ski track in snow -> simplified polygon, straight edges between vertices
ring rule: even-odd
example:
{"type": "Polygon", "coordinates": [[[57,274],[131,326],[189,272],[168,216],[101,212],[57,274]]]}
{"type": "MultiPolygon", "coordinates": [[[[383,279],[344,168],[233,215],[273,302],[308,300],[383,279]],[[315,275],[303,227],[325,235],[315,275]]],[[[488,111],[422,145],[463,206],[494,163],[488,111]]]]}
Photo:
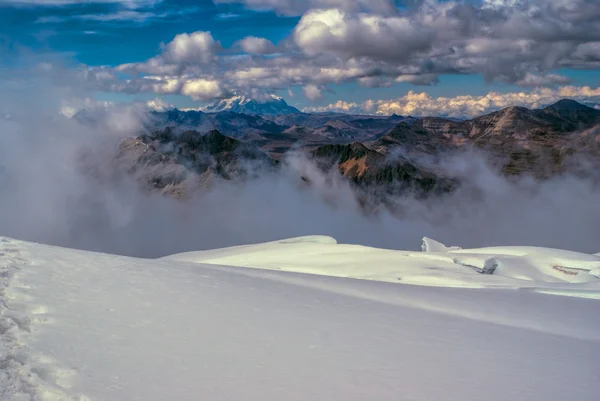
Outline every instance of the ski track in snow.
{"type": "Polygon", "coordinates": [[[32,351],[26,345],[27,339],[43,325],[53,323],[46,315],[48,311],[47,307],[32,295],[36,289],[19,282],[18,273],[30,264],[17,242],[6,238],[0,238],[0,400],[31,401],[88,401],[86,396],[69,394],[70,380],[76,374],[73,370],[63,367],[51,355],[32,351]]]}

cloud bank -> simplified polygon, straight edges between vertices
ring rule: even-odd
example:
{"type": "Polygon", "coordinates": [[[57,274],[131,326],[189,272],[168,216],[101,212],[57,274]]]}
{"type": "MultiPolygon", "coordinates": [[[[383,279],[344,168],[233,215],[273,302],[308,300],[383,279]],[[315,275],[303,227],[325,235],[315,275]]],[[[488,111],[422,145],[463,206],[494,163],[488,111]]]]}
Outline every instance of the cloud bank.
{"type": "Polygon", "coordinates": [[[452,97],[439,97],[435,98],[424,92],[409,91],[406,95],[398,98],[386,100],[378,100],[370,99],[360,104],[341,100],[324,106],[303,108],[304,112],[324,112],[363,113],[385,115],[390,115],[394,114],[419,117],[430,116],[444,116],[456,118],[471,118],[511,106],[520,106],[534,109],[544,107],[564,98],[593,103],[600,102],[600,88],[568,86],[563,86],[556,89],[542,88],[527,92],[511,92],[505,93],[491,92],[482,96],[463,95],[452,97]]]}
{"type": "Polygon", "coordinates": [[[136,134],[147,117],[148,105],[100,105],[103,117],[94,127],[82,126],[73,120],[61,116],[57,113],[74,94],[86,96],[85,90],[72,91],[56,86],[56,79],[35,85],[35,92],[23,92],[23,84],[4,85],[0,101],[0,165],[0,182],[4,190],[0,195],[0,234],[28,240],[106,252],[152,257],[189,250],[205,249],[312,234],[331,235],[344,242],[400,249],[418,249],[421,237],[427,236],[463,246],[508,245],[543,245],[590,252],[599,252],[600,228],[597,223],[600,215],[596,200],[600,193],[591,181],[565,176],[541,183],[528,180],[509,181],[497,174],[480,155],[458,155],[445,160],[444,168],[469,180],[470,185],[479,189],[479,196],[473,197],[472,192],[460,191],[448,197],[424,202],[408,196],[398,197],[394,202],[404,210],[402,215],[392,215],[384,210],[376,216],[367,216],[361,212],[348,184],[334,174],[324,174],[304,158],[293,158],[283,171],[241,184],[221,183],[212,191],[184,202],[143,190],[132,178],[115,173],[113,157],[122,138],[136,134]],[[300,174],[308,176],[313,184],[307,187],[299,178],[300,174]]]}
{"type": "Polygon", "coordinates": [[[514,84],[533,91],[533,98],[543,88],[554,89],[571,84],[570,79],[559,71],[566,69],[600,69],[600,28],[597,22],[600,12],[600,3],[586,0],[534,0],[473,2],[430,0],[411,1],[399,8],[393,1],[331,0],[314,0],[303,2],[284,0],[223,0],[216,3],[241,3],[250,8],[273,10],[281,14],[301,16],[290,34],[276,45],[267,38],[252,36],[241,37],[226,49],[210,32],[202,31],[178,34],[165,44],[157,55],[144,61],[119,65],[115,67],[84,66],[91,74],[100,69],[111,76],[96,82],[96,89],[101,91],[131,93],[180,94],[198,100],[216,99],[233,92],[269,91],[286,90],[292,87],[303,88],[309,100],[316,101],[320,99],[314,87],[326,92],[330,84],[355,83],[367,87],[385,87],[400,83],[428,86],[438,84],[440,75],[453,74],[482,75],[487,81],[514,84]]]}

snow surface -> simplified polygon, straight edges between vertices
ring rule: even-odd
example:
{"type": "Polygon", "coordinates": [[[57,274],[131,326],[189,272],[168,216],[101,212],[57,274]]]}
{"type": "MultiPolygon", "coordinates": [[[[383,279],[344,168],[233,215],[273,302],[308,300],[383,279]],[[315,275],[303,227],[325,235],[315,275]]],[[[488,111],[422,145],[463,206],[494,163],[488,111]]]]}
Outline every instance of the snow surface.
{"type": "Polygon", "coordinates": [[[404,252],[338,244],[330,237],[307,237],[271,243],[184,254],[157,260],[139,259],[72,250],[0,238],[0,400],[345,400],[436,400],[453,401],[560,400],[597,401],[600,378],[600,301],[577,296],[578,292],[598,293],[597,279],[589,274],[598,257],[542,248],[489,248],[485,250],[463,250],[436,245],[436,252],[404,252]],[[576,269],[590,281],[555,278],[572,274],[549,272],[547,264],[562,263],[565,269],[576,269]],[[544,279],[527,286],[508,267],[540,273],[544,279]],[[475,265],[492,257],[500,261],[493,274],[479,274],[475,265]],[[483,288],[448,288],[404,285],[405,280],[413,283],[483,288]],[[206,264],[229,261],[256,269],[206,264]],[[303,274],[269,270],[278,268],[316,274],[303,274]],[[556,293],[568,292],[569,297],[543,294],[539,291],[556,293]]]}
{"type": "Polygon", "coordinates": [[[449,247],[428,238],[423,239],[422,252],[415,252],[388,250],[355,245],[339,244],[333,238],[320,236],[308,237],[206,251],[185,253],[170,256],[164,259],[209,264],[236,266],[362,279],[429,286],[475,288],[524,288],[565,295],[600,299],[600,256],[554,249],[531,247],[501,247],[470,249],[462,249],[458,247],[449,247]],[[491,269],[492,274],[480,274],[491,269]]]}
{"type": "Polygon", "coordinates": [[[205,107],[203,111],[213,113],[227,111],[231,111],[241,113],[262,114],[263,113],[267,115],[274,114],[279,114],[296,113],[300,111],[295,108],[288,105],[283,98],[272,94],[257,99],[244,95],[236,95],[229,98],[219,100],[212,105],[205,107]]]}

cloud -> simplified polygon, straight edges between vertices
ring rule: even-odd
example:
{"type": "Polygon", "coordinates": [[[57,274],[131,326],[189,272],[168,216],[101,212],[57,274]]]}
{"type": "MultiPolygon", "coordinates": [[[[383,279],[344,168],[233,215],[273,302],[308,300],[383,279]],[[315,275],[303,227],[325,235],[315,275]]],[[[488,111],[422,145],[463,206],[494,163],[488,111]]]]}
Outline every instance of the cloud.
{"type": "Polygon", "coordinates": [[[410,83],[416,85],[428,86],[433,85],[439,83],[439,76],[436,74],[404,74],[396,77],[395,82],[400,83],[410,83]]]}
{"type": "Polygon", "coordinates": [[[106,101],[98,101],[88,97],[82,99],[77,98],[65,99],[62,100],[61,105],[59,112],[62,115],[68,118],[72,117],[80,111],[84,109],[88,109],[105,108],[109,107],[114,106],[114,103],[106,101]]]}
{"type": "Polygon", "coordinates": [[[133,21],[142,22],[158,16],[158,15],[152,12],[129,10],[122,10],[114,13],[96,14],[84,14],[64,16],[51,16],[41,17],[35,21],[38,23],[58,23],[70,20],[98,21],[99,22],[122,21],[133,21]]]}
{"type": "Polygon", "coordinates": [[[567,84],[572,81],[567,77],[555,74],[539,75],[532,74],[527,72],[524,77],[517,81],[516,84],[525,87],[535,87],[550,86],[560,84],[567,84]]]}
{"type": "Polygon", "coordinates": [[[153,111],[162,112],[170,110],[175,108],[175,106],[171,104],[170,104],[163,99],[157,97],[146,102],[146,106],[147,106],[149,110],[153,111]]]}
{"type": "Polygon", "coordinates": [[[294,16],[302,15],[307,11],[311,9],[336,8],[352,11],[363,11],[375,13],[395,13],[396,7],[393,0],[300,0],[213,0],[215,4],[230,3],[241,3],[252,9],[259,10],[273,10],[280,14],[294,16]]]}
{"type": "Polygon", "coordinates": [[[200,31],[189,34],[184,33],[178,35],[170,42],[166,45],[160,57],[167,62],[174,64],[195,64],[193,63],[206,64],[214,60],[216,54],[221,48],[220,42],[214,40],[210,32],[200,31]]]}
{"type": "Polygon", "coordinates": [[[215,19],[220,20],[227,20],[239,18],[242,15],[240,14],[234,13],[228,12],[230,13],[221,13],[216,16],[215,19]]]}
{"type": "Polygon", "coordinates": [[[237,43],[240,45],[244,52],[251,54],[261,55],[270,54],[274,53],[276,49],[275,45],[268,39],[251,36],[248,36],[237,43]]]}
{"type": "Polygon", "coordinates": [[[338,9],[311,10],[303,16],[296,27],[293,34],[295,42],[307,55],[312,56],[325,53],[330,53],[349,58],[369,57],[389,61],[400,61],[419,51],[426,51],[431,45],[431,31],[413,22],[410,18],[402,16],[395,16],[387,17],[370,14],[351,14],[338,9]]]}
{"type": "Polygon", "coordinates": [[[201,79],[191,79],[183,82],[181,89],[181,94],[188,96],[195,100],[207,100],[216,98],[224,95],[224,91],[219,82],[215,80],[201,79]]]}
{"type": "Polygon", "coordinates": [[[409,91],[407,95],[396,99],[386,100],[368,100],[363,106],[366,111],[373,111],[377,114],[388,115],[394,114],[418,116],[444,116],[460,118],[469,118],[510,106],[522,106],[530,108],[538,108],[555,102],[563,98],[568,98],[583,101],[600,101],[600,88],[564,86],[556,89],[540,88],[530,92],[504,93],[491,92],[483,96],[474,96],[468,95],[452,97],[442,97],[434,98],[424,92],[420,93],[409,91]]]}
{"type": "MultiPolygon", "coordinates": [[[[38,6],[55,7],[81,4],[81,0],[0,0],[0,4],[3,4],[15,6],[38,6]]],[[[89,0],[88,3],[107,4],[117,4],[129,8],[134,8],[154,6],[155,5],[162,2],[162,0],[89,0]]]]}
{"type": "MultiPolygon", "coordinates": [[[[459,153],[442,162],[445,169],[470,180],[469,185],[478,189],[481,196],[475,199],[465,190],[440,199],[418,200],[407,194],[392,200],[403,207],[402,217],[382,210],[377,217],[369,217],[360,211],[349,184],[334,174],[324,174],[305,158],[293,157],[282,171],[240,184],[217,183],[213,190],[183,201],[156,194],[142,187],[131,177],[119,172],[114,153],[122,139],[136,135],[148,121],[147,104],[100,105],[96,110],[99,120],[96,127],[83,125],[72,119],[63,118],[56,113],[66,104],[83,105],[92,93],[86,86],[78,87],[72,71],[61,71],[55,68],[39,69],[36,75],[20,71],[0,81],[0,116],[11,114],[10,118],[0,118],[0,185],[0,233],[10,237],[84,249],[146,257],[154,257],[182,251],[206,249],[313,234],[331,235],[344,243],[357,243],[394,249],[418,249],[422,236],[430,236],[465,246],[518,245],[550,246],[597,253],[600,213],[596,201],[600,194],[592,182],[566,175],[550,181],[506,180],[487,165],[485,155],[459,153]],[[300,175],[310,176],[313,185],[303,185],[300,175]]],[[[599,96],[600,90],[592,88],[563,87],[558,95],[599,96]]],[[[350,110],[356,104],[340,102],[337,107],[350,110]]]]}
{"type": "Polygon", "coordinates": [[[322,98],[323,97],[322,93],[322,89],[318,86],[313,84],[310,84],[303,87],[303,92],[306,98],[312,101],[315,101],[322,98]]]}
{"type": "Polygon", "coordinates": [[[128,80],[122,80],[120,84],[109,86],[107,90],[126,91],[145,90],[155,88],[160,89],[154,93],[173,93],[171,89],[165,89],[163,85],[156,85],[160,83],[166,84],[168,88],[173,88],[177,86],[174,80],[180,81],[184,79],[207,79],[207,66],[217,62],[217,55],[222,49],[220,42],[214,40],[210,32],[198,31],[190,34],[185,33],[174,36],[173,40],[162,46],[162,52],[158,55],[140,63],[131,63],[119,65],[114,68],[117,73],[134,75],[134,79],[128,80]],[[175,79],[176,74],[180,76],[175,79]]]}
{"type": "MultiPolygon", "coordinates": [[[[487,79],[531,86],[533,76],[539,83],[542,79],[557,78],[546,74],[554,69],[598,65],[594,55],[594,45],[600,41],[600,29],[594,17],[600,16],[600,3],[583,0],[548,2],[544,0],[525,0],[517,2],[488,2],[482,7],[462,2],[446,2],[430,0],[391,14],[356,13],[337,8],[310,10],[303,15],[293,32],[294,43],[309,57],[330,56],[346,59],[367,59],[373,62],[415,68],[418,75],[455,73],[482,74],[487,79]]],[[[564,80],[550,79],[550,83],[565,84],[564,80]]]]}
{"type": "Polygon", "coordinates": [[[306,113],[317,113],[334,112],[349,113],[357,112],[361,109],[358,104],[353,102],[347,102],[341,100],[325,106],[313,106],[305,107],[302,111],[306,113]]]}
{"type": "Polygon", "coordinates": [[[250,0],[242,3],[249,7],[274,9],[281,13],[298,12],[301,16],[289,37],[281,40],[277,46],[265,38],[249,36],[235,42],[231,49],[226,49],[208,32],[181,33],[164,47],[162,53],[145,61],[117,66],[114,70],[125,76],[122,83],[106,85],[107,90],[129,91],[158,89],[158,93],[171,93],[172,83],[167,86],[150,83],[145,75],[160,77],[165,82],[176,76],[185,76],[185,80],[196,79],[218,81],[223,90],[246,92],[255,89],[274,91],[294,87],[323,86],[351,82],[367,87],[388,87],[398,83],[426,86],[438,84],[440,77],[449,74],[481,75],[488,81],[508,83],[528,88],[551,87],[570,84],[569,78],[555,72],[560,69],[587,69],[600,68],[600,28],[593,17],[600,14],[600,3],[581,0],[547,2],[539,0],[468,2],[432,0],[406,2],[407,6],[382,12],[391,2],[370,2],[335,0],[319,0],[303,2],[279,0],[250,0]]]}

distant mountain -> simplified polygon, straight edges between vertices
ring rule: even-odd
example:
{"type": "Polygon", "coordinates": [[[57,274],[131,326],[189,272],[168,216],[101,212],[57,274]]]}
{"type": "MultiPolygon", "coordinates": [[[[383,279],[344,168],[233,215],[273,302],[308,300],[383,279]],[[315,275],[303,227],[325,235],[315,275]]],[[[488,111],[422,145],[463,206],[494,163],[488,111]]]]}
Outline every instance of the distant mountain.
{"type": "Polygon", "coordinates": [[[575,128],[584,128],[590,125],[600,123],[600,110],[586,106],[570,99],[563,99],[552,105],[541,110],[546,113],[568,121],[574,124],[575,128]]]}
{"type": "Polygon", "coordinates": [[[151,112],[153,118],[148,126],[149,131],[171,127],[180,130],[196,130],[202,132],[206,132],[215,129],[227,135],[235,137],[255,133],[279,133],[288,127],[282,127],[273,122],[258,115],[251,115],[228,111],[224,111],[216,113],[208,113],[200,111],[185,111],[175,109],[164,112],[151,112]]]}
{"type": "Polygon", "coordinates": [[[284,99],[275,95],[271,95],[262,99],[256,99],[246,96],[234,96],[230,98],[220,100],[204,110],[209,113],[216,113],[225,111],[253,115],[276,115],[301,114],[300,110],[292,106],[288,105],[284,99]]]}
{"type": "Polygon", "coordinates": [[[540,178],[551,176],[566,170],[574,153],[583,153],[600,156],[600,136],[597,135],[600,124],[600,111],[586,106],[572,100],[562,100],[543,109],[532,110],[522,107],[511,107],[469,120],[455,121],[441,118],[427,117],[412,122],[404,121],[378,139],[367,143],[373,149],[385,154],[399,147],[404,154],[414,157],[437,155],[468,147],[474,147],[482,149],[489,153],[493,162],[497,163],[505,174],[514,175],[528,173],[540,178]]]}
{"type": "Polygon", "coordinates": [[[453,180],[422,168],[401,156],[389,158],[379,152],[373,150],[360,143],[354,143],[345,145],[327,145],[320,147],[312,152],[312,156],[320,168],[326,171],[336,166],[340,173],[367,193],[378,192],[379,198],[385,201],[386,196],[409,190],[417,196],[425,196],[450,192],[458,184],[453,180]]]}
{"type": "MultiPolygon", "coordinates": [[[[455,190],[461,183],[458,177],[453,176],[438,162],[441,156],[475,148],[484,151],[495,166],[506,176],[527,174],[541,180],[568,171],[585,174],[585,169],[575,156],[585,155],[588,160],[600,160],[600,111],[570,100],[563,100],[542,109],[531,110],[523,107],[510,107],[469,120],[460,121],[436,117],[419,118],[396,116],[389,117],[328,114],[251,115],[230,111],[211,113],[173,110],[154,114],[156,125],[163,128],[148,129],[145,134],[122,141],[115,165],[123,171],[133,174],[147,189],[182,198],[188,196],[194,191],[210,188],[216,180],[245,180],[286,164],[285,154],[292,149],[305,152],[323,172],[336,171],[349,181],[360,204],[366,212],[385,207],[393,212],[402,206],[395,204],[396,195],[408,191],[418,196],[440,195],[455,190]]],[[[89,122],[88,115],[79,115],[82,120],[89,122]]],[[[312,185],[308,178],[300,177],[308,185],[312,185]]]]}
{"type": "Polygon", "coordinates": [[[185,198],[195,190],[210,187],[217,179],[226,180],[240,180],[256,174],[262,170],[268,170],[275,167],[280,163],[252,145],[224,135],[216,130],[205,133],[190,130],[181,132],[169,128],[142,135],[136,138],[129,138],[121,142],[115,164],[120,170],[134,175],[145,188],[162,192],[180,198],[185,198]]]}

